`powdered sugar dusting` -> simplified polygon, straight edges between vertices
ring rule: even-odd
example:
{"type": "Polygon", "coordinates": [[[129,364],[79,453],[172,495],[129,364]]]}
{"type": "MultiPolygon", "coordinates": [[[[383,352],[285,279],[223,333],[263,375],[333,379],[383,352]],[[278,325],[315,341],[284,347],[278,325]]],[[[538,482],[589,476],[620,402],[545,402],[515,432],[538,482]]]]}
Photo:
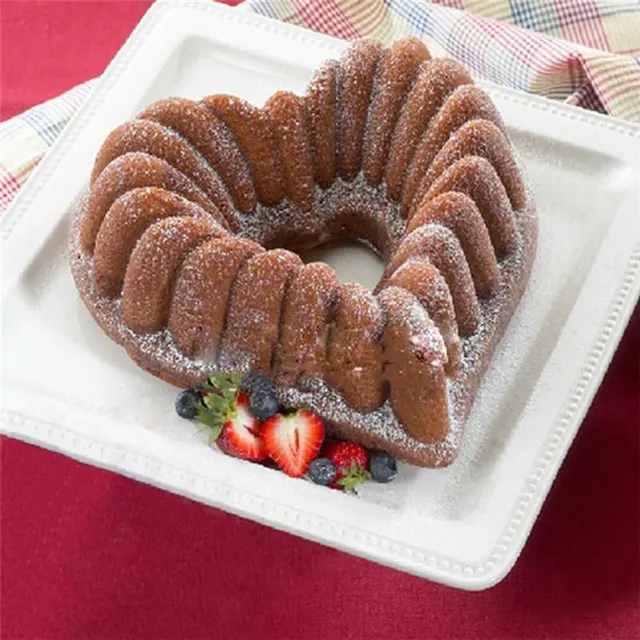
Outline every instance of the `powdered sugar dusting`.
{"type": "MultiPolygon", "coordinates": [[[[339,139],[340,175],[327,189],[314,185],[312,210],[305,214],[286,197],[276,205],[255,204],[249,215],[234,207],[210,159],[205,160],[209,151],[190,135],[211,124],[200,106],[186,109],[179,124],[130,124],[110,138],[99,158],[106,167],[113,155],[135,151],[163,157],[180,175],[189,176],[182,195],[194,201],[203,194],[217,205],[220,197],[239,226],[237,237],[254,240],[268,249],[284,247],[294,251],[311,248],[337,238],[358,238],[397,268],[411,260],[434,259],[423,245],[438,245],[441,264],[454,299],[460,299],[458,283],[467,299],[474,302],[477,315],[473,330],[459,342],[462,355],[459,371],[446,381],[451,429],[440,443],[424,444],[410,437],[399,422],[387,400],[374,411],[359,412],[321,378],[306,379],[303,386],[278,390],[286,404],[306,405],[327,419],[334,434],[359,440],[369,446],[383,448],[408,461],[429,466],[447,466],[456,455],[462,434],[462,428],[489,358],[524,290],[535,249],[536,219],[531,197],[514,215],[515,232],[508,237],[507,257],[498,263],[500,277],[495,293],[477,301],[466,260],[453,231],[435,223],[419,229],[419,243],[400,257],[395,252],[407,242],[405,219],[396,195],[387,191],[402,180],[411,157],[397,148],[399,137],[392,140],[392,158],[406,157],[393,185],[387,179],[373,186],[366,180],[366,169],[360,169],[362,151],[370,144],[375,152],[375,128],[367,128],[370,117],[371,90],[364,99],[359,85],[348,98],[355,105],[354,112],[340,113],[340,126],[355,129],[358,140],[339,139]]],[[[121,298],[102,298],[95,288],[93,259],[80,244],[80,231],[89,204],[85,196],[79,204],[70,235],[71,266],[79,292],[98,323],[110,337],[124,346],[133,359],[149,371],[174,383],[192,383],[234,361],[234,367],[250,368],[254,355],[249,338],[235,352],[205,359],[187,358],[177,347],[169,330],[135,333],[123,319],[121,298]]],[[[447,349],[442,335],[418,300],[401,308],[402,320],[410,330],[410,348],[433,355],[430,364],[436,369],[447,363],[447,349]]],[[[418,87],[426,103],[418,110],[406,106],[403,113],[436,113],[447,94],[466,81],[462,70],[433,62],[420,67],[429,78],[418,87]],[[441,84],[443,95],[431,96],[423,90],[441,84]]],[[[352,305],[350,324],[377,328],[365,338],[373,344],[382,341],[386,318],[373,294],[364,289],[362,304],[352,305]]],[[[278,339],[278,324],[291,277],[283,275],[273,303],[245,318],[254,333],[269,325],[269,344],[278,339]]],[[[273,269],[294,272],[303,266],[289,251],[268,251],[273,269]]],[[[477,175],[465,192],[472,198],[482,191],[483,209],[491,210],[489,203],[499,186],[479,184],[477,175]]],[[[161,279],[170,290],[172,274],[193,248],[183,237],[182,248],[173,258],[161,279]]],[[[361,62],[348,55],[341,63],[343,79],[364,73],[361,62]]],[[[179,226],[167,230],[161,239],[170,253],[183,236],[179,226]]],[[[413,148],[416,142],[405,137],[421,125],[412,119],[403,130],[404,141],[413,148]]],[[[267,196],[277,186],[262,172],[262,187],[267,196]]],[[[264,112],[259,115],[265,149],[269,138],[264,112]]],[[[273,347],[258,347],[267,366],[273,347]]],[[[253,284],[256,291],[269,286],[269,277],[253,284]]],[[[112,183],[108,190],[111,198],[122,187],[112,183]]],[[[500,220],[488,230],[499,238],[500,220]]],[[[274,154],[270,163],[276,168],[282,163],[274,154]]],[[[232,153],[222,145],[217,153],[232,153]]],[[[504,185],[498,199],[504,205],[504,185]]],[[[179,103],[168,101],[169,112],[179,103]]],[[[441,297],[450,291],[436,288],[441,297]]],[[[258,346],[266,341],[252,336],[258,346]]],[[[355,365],[351,374],[360,374],[355,365]]],[[[253,148],[254,155],[263,149],[253,148]]]]}

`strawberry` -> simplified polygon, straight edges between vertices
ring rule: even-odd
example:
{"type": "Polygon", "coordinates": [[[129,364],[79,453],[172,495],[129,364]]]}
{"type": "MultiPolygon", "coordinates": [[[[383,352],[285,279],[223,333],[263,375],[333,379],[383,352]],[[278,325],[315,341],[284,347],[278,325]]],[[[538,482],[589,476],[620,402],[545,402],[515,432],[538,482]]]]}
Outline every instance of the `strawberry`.
{"type": "Polygon", "coordinates": [[[336,465],[337,473],[336,479],[328,486],[335,489],[342,489],[348,492],[353,492],[355,487],[359,484],[369,479],[370,475],[368,470],[369,462],[369,456],[367,450],[359,444],[348,441],[338,441],[327,444],[323,451],[323,456],[332,461],[336,465]]]}
{"type": "Polygon", "coordinates": [[[247,396],[239,393],[227,414],[227,418],[216,441],[217,445],[224,453],[247,460],[261,461],[267,458],[267,453],[261,437],[261,424],[249,411],[249,400],[247,396]]]}
{"type": "Polygon", "coordinates": [[[322,420],[312,412],[305,410],[299,410],[289,414],[277,414],[264,423],[262,431],[262,437],[267,453],[287,475],[294,477],[300,477],[305,474],[312,460],[317,456],[324,438],[324,426],[322,420]]]}
{"type": "Polygon", "coordinates": [[[261,422],[249,411],[249,399],[247,395],[239,392],[239,386],[242,380],[242,374],[227,375],[223,374],[212,374],[202,386],[202,403],[198,408],[198,419],[209,432],[209,444],[216,443],[220,450],[230,455],[248,460],[261,461],[268,457],[261,437],[261,422]]]}

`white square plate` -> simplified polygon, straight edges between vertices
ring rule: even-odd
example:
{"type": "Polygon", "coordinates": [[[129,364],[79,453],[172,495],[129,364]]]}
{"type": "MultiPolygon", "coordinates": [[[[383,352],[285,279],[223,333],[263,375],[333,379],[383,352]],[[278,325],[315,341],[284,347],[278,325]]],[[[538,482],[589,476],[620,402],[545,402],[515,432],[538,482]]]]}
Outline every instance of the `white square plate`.
{"type": "MultiPolygon", "coordinates": [[[[486,87],[503,115],[535,191],[540,219],[539,248],[530,284],[486,375],[469,421],[458,460],[447,470],[426,470],[403,466],[400,479],[385,488],[369,482],[360,499],[291,479],[278,472],[227,457],[206,446],[193,428],[173,415],[174,389],[136,368],[121,349],[103,335],[78,298],[66,261],[66,236],[72,204],[87,183],[94,156],[107,133],[152,101],[170,95],[197,98],[209,93],[230,92],[259,105],[276,89],[302,90],[321,60],[339,55],[345,42],[205,2],[160,2],[153,6],[101,79],[88,100],[1,220],[3,244],[2,333],[3,396],[2,431],[226,510],[421,576],[466,589],[482,589],[499,581],[513,565],[594,394],[635,303],[640,285],[639,201],[640,127],[495,87],[486,87]]],[[[378,267],[370,260],[355,260],[357,278],[368,283],[378,267]]],[[[345,253],[329,256],[345,278],[345,253]]]]}

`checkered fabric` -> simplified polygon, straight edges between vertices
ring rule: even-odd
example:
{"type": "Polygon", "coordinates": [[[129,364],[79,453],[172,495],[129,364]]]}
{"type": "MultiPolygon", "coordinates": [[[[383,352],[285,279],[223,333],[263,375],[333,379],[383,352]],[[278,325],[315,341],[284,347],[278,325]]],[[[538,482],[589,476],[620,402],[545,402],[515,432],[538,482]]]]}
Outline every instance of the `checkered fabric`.
{"type": "Polygon", "coordinates": [[[72,116],[88,96],[95,81],[91,80],[75,87],[66,93],[30,109],[19,115],[0,124],[0,214],[5,210],[19,189],[27,179],[36,165],[55,141],[72,116]]]}
{"type": "Polygon", "coordinates": [[[432,0],[247,0],[246,7],[258,13],[347,39],[370,35],[387,44],[404,35],[427,36],[441,46],[448,55],[461,61],[478,76],[506,86],[551,98],[632,121],[640,121],[640,0],[432,0]]]}
{"type": "MultiPolygon", "coordinates": [[[[640,0],[435,0],[431,2],[424,0],[246,0],[242,9],[346,39],[371,35],[386,44],[406,35],[422,36],[435,42],[449,55],[467,65],[475,75],[503,85],[628,120],[640,122],[640,0]]],[[[0,125],[0,213],[4,210],[75,111],[89,94],[93,81],[89,81],[0,125]]]]}

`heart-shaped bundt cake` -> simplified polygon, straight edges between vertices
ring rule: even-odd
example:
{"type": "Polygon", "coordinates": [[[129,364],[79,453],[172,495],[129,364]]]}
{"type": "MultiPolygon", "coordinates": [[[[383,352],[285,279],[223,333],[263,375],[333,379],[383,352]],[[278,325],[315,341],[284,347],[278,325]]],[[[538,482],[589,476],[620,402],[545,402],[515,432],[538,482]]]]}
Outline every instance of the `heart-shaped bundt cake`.
{"type": "Polygon", "coordinates": [[[98,323],[142,368],[176,385],[187,386],[216,371],[249,370],[272,376],[284,403],[307,406],[328,420],[330,432],[423,466],[445,466],[454,459],[464,424],[483,373],[526,285],[536,248],[536,215],[497,109],[460,64],[448,59],[432,59],[423,43],[409,37],[386,49],[369,38],[353,42],[339,61],[329,61],[319,69],[303,97],[280,90],[261,109],[230,95],[211,95],[197,102],[176,98],[158,101],[108,135],[96,158],[89,190],[79,205],[70,233],[70,260],[78,291],[98,323]],[[387,264],[375,292],[353,283],[341,284],[332,269],[324,263],[304,264],[296,252],[343,237],[368,244],[387,264]]]}

